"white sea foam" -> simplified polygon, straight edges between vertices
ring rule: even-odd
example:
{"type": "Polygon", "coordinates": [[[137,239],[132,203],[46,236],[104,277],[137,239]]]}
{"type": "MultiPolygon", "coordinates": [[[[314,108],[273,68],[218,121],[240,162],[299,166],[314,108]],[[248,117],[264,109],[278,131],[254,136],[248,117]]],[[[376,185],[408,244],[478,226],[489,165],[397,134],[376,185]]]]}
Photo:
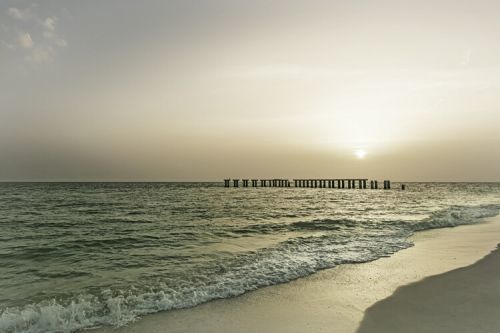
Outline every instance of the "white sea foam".
{"type": "MultiPolygon", "coordinates": [[[[407,238],[414,231],[432,228],[448,227],[476,222],[479,218],[498,215],[499,205],[483,205],[474,207],[462,206],[453,206],[447,209],[432,213],[428,218],[412,223],[402,223],[390,230],[374,231],[353,239],[338,233],[335,238],[324,235],[291,239],[274,248],[265,249],[237,258],[242,263],[238,269],[223,267],[222,273],[213,276],[208,279],[193,279],[194,283],[180,285],[176,288],[160,284],[147,292],[142,291],[138,292],[133,288],[129,290],[103,290],[100,295],[80,295],[68,300],[52,300],[29,305],[21,308],[6,308],[0,314],[0,332],[11,333],[71,332],[84,328],[89,328],[103,325],[122,326],[145,314],[192,306],[218,298],[228,298],[264,286],[286,282],[342,263],[364,262],[388,255],[412,245],[407,238]]],[[[326,224],[342,223],[334,220],[310,221],[310,227],[318,226],[319,230],[324,230],[326,224]]],[[[307,226],[308,222],[301,222],[298,226],[307,226]]]]}
{"type": "Polygon", "coordinates": [[[490,205],[470,206],[452,206],[446,209],[432,213],[429,217],[417,223],[413,224],[413,230],[417,231],[435,228],[450,227],[473,223],[482,218],[491,217],[498,215],[500,206],[495,204],[490,205]]]}

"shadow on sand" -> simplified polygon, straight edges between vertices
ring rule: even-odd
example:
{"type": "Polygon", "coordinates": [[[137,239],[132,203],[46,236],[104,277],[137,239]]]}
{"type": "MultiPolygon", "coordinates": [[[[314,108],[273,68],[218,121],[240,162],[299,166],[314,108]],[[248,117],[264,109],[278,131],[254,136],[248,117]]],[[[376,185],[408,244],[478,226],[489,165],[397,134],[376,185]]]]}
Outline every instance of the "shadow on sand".
{"type": "Polygon", "coordinates": [[[438,332],[442,333],[453,332],[464,332],[471,333],[486,332],[491,333],[500,332],[500,250],[497,249],[473,265],[430,277],[418,282],[398,288],[393,295],[375,304],[367,310],[357,333],[387,333],[438,332]]]}

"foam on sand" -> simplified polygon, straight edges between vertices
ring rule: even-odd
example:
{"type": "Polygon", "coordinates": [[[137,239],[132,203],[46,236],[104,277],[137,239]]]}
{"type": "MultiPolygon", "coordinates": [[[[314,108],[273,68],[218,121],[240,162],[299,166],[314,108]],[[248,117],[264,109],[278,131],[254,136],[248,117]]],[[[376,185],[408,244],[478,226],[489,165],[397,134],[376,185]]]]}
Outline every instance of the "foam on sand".
{"type": "Polygon", "coordinates": [[[134,332],[226,332],[235,331],[244,333],[257,332],[355,332],[363,318],[365,310],[377,302],[391,295],[400,286],[415,282],[430,276],[473,264],[494,249],[500,240],[500,218],[489,218],[487,223],[462,226],[450,229],[434,229],[418,233],[412,237],[415,246],[398,252],[389,257],[362,264],[351,264],[341,265],[289,283],[260,289],[235,298],[214,301],[189,309],[178,310],[147,316],[141,320],[119,329],[103,328],[99,332],[129,333],[134,332]]]}

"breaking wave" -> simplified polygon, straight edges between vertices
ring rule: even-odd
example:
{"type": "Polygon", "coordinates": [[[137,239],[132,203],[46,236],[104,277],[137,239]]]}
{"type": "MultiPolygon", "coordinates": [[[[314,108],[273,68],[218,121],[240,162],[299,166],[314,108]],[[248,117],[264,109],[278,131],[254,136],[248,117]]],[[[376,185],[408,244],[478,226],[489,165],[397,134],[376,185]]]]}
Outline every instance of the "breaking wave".
{"type": "Polygon", "coordinates": [[[105,325],[122,326],[146,314],[174,309],[190,307],[215,299],[233,297],[261,287],[290,281],[339,264],[365,262],[389,255],[402,249],[412,246],[409,236],[416,231],[475,223],[482,218],[498,215],[500,205],[482,205],[480,206],[454,206],[432,213],[427,217],[419,221],[410,222],[398,221],[389,223],[390,227],[382,230],[374,229],[354,238],[350,234],[349,230],[364,221],[345,219],[325,219],[290,223],[285,227],[293,230],[318,231],[318,234],[296,237],[281,242],[275,246],[255,251],[250,251],[229,259],[226,265],[221,265],[211,277],[195,276],[180,284],[164,284],[150,285],[148,292],[131,286],[128,290],[102,290],[99,295],[83,294],[66,299],[53,299],[20,307],[12,307],[4,309],[0,312],[0,332],[12,333],[17,332],[36,333],[43,332],[68,332],[105,325]],[[333,230],[338,231],[344,228],[346,232],[327,233],[333,230]]]}

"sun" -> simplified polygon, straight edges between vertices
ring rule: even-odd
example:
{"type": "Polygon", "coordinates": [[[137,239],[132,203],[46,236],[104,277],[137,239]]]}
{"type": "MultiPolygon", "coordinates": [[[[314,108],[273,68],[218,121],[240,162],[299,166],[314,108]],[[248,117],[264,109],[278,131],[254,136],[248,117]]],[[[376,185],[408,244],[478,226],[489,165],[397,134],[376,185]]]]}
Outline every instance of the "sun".
{"type": "Polygon", "coordinates": [[[367,153],[365,150],[361,149],[358,149],[354,151],[354,155],[359,159],[364,159],[367,153]]]}

